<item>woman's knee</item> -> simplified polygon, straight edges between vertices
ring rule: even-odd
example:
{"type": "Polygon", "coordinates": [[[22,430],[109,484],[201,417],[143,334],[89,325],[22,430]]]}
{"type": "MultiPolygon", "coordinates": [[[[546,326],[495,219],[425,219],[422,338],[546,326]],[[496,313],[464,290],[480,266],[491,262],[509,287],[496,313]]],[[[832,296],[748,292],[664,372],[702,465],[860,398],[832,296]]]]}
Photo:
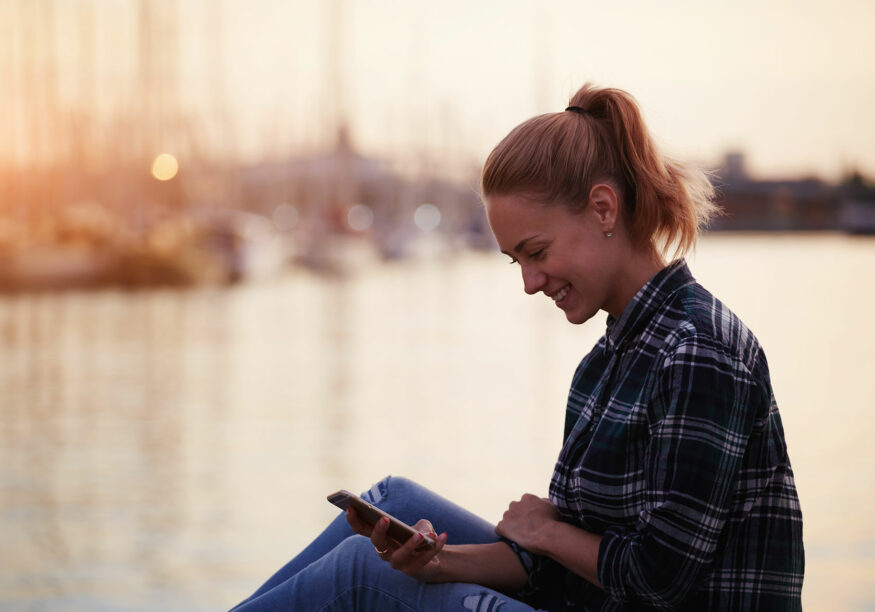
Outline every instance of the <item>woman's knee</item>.
{"type": "Polygon", "coordinates": [[[394,476],[387,476],[373,485],[368,491],[362,493],[361,497],[371,503],[377,505],[392,498],[411,499],[417,491],[423,490],[423,487],[411,480],[404,477],[394,476]]]}

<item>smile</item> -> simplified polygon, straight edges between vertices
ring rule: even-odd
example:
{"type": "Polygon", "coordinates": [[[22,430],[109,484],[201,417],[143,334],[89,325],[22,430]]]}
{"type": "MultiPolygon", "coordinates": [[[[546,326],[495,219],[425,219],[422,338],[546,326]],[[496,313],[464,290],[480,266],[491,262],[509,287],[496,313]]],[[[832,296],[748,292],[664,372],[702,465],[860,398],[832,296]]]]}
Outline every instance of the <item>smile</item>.
{"type": "Polygon", "coordinates": [[[570,284],[566,285],[552,295],[548,295],[556,302],[559,302],[566,297],[571,288],[570,284]]]}

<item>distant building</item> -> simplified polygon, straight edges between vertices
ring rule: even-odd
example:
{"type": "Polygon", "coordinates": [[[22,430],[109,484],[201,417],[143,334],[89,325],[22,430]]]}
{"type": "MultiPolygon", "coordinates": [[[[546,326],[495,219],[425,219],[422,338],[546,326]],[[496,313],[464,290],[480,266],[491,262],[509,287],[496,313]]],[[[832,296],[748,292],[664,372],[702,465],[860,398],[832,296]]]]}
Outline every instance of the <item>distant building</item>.
{"type": "Polygon", "coordinates": [[[751,179],[747,173],[743,153],[733,152],[726,156],[723,166],[717,170],[715,182],[718,192],[718,201],[725,214],[712,221],[711,229],[717,231],[811,231],[840,229],[839,212],[841,201],[841,191],[816,178],[759,181],[751,179]]]}
{"type": "Polygon", "coordinates": [[[839,210],[839,224],[842,229],[851,233],[860,234],[875,234],[875,187],[866,183],[860,172],[853,172],[839,187],[842,198],[839,210]]]}

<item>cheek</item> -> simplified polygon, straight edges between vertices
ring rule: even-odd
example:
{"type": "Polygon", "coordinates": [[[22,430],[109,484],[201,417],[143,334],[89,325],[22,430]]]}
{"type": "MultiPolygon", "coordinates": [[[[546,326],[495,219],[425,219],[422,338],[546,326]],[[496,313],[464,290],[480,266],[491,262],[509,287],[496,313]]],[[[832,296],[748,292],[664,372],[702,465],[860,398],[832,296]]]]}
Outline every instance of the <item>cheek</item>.
{"type": "Polygon", "coordinates": [[[600,269],[590,267],[586,269],[579,268],[574,272],[569,273],[567,280],[571,283],[579,301],[575,310],[582,316],[588,319],[598,312],[602,308],[607,296],[607,273],[600,269]]]}
{"type": "Polygon", "coordinates": [[[585,293],[592,293],[601,283],[601,271],[597,266],[582,264],[575,262],[568,262],[564,269],[566,279],[574,285],[574,287],[585,293]]]}

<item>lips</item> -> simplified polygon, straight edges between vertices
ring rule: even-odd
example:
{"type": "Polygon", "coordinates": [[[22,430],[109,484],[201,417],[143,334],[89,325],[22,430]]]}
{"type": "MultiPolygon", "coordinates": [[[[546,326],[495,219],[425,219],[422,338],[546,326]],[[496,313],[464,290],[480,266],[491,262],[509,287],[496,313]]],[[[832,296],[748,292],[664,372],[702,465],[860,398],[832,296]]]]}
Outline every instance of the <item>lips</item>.
{"type": "Polygon", "coordinates": [[[571,285],[567,284],[552,294],[548,294],[557,304],[563,300],[567,295],[571,289],[571,285]]]}

